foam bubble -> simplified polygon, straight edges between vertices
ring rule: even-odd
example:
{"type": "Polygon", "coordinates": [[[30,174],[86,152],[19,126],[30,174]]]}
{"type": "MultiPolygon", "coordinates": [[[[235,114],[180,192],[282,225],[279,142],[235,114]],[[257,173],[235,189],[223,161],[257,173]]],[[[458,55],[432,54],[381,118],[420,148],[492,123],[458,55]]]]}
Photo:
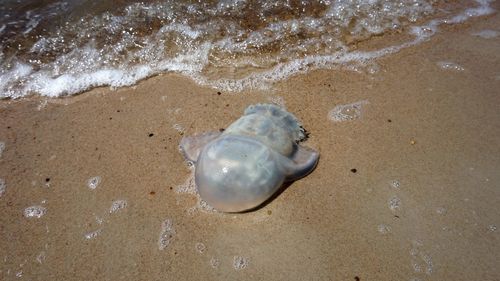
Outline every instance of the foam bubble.
{"type": "Polygon", "coordinates": [[[448,14],[435,8],[441,1],[421,0],[396,2],[387,0],[375,1],[358,0],[348,1],[295,2],[290,4],[280,2],[270,5],[264,1],[230,1],[189,3],[169,0],[158,3],[134,3],[115,13],[88,14],[85,18],[75,18],[75,22],[60,24],[54,18],[71,7],[69,3],[38,8],[18,19],[7,16],[0,20],[0,35],[5,43],[0,43],[0,98],[18,98],[35,93],[51,97],[75,94],[99,86],[121,87],[132,85],[143,79],[159,73],[174,72],[190,77],[199,84],[227,91],[239,91],[247,89],[268,89],[274,82],[315,69],[333,68],[350,64],[365,65],[369,73],[375,74],[379,69],[369,62],[376,58],[394,53],[428,39],[436,32],[439,25],[461,23],[469,18],[485,15],[493,12],[489,1],[477,1],[466,4],[468,8],[447,18],[436,18],[440,14],[448,14]],[[350,44],[395,30],[401,31],[408,30],[416,37],[409,41],[368,52],[356,51],[350,44]],[[39,26],[56,22],[52,29],[40,31],[39,26]],[[421,26],[415,26],[415,21],[435,18],[421,26]],[[34,43],[25,38],[39,38],[34,43]],[[151,23],[145,31],[144,22],[151,23]],[[247,20],[248,13],[252,15],[252,20],[247,20]]]}
{"type": "Polygon", "coordinates": [[[401,185],[399,180],[393,180],[390,182],[390,186],[395,189],[400,189],[400,185],[401,185]]]}
{"type": "Polygon", "coordinates": [[[352,120],[356,120],[362,116],[362,109],[364,105],[368,104],[368,101],[364,100],[362,101],[361,101],[344,105],[338,105],[333,108],[328,114],[328,118],[333,121],[336,122],[340,122],[352,120]]]}
{"type": "Polygon", "coordinates": [[[432,274],[434,269],[434,265],[431,256],[424,252],[421,248],[423,245],[422,241],[415,240],[413,241],[412,242],[412,247],[410,251],[411,260],[412,266],[415,272],[418,273],[424,273],[428,275],[432,274]],[[424,270],[425,267],[425,272],[424,270]]]}
{"type": "Polygon", "coordinates": [[[84,238],[88,240],[92,240],[96,238],[101,234],[102,230],[103,229],[97,229],[97,230],[89,232],[84,234],[84,238]]]}
{"type": "Polygon", "coordinates": [[[200,253],[201,254],[205,252],[206,248],[206,247],[203,243],[199,242],[195,244],[195,247],[196,251],[200,253]]]}
{"type": "Polygon", "coordinates": [[[104,222],[103,218],[96,216],[95,217],[96,223],[98,223],[100,225],[104,222]]]}
{"type": "Polygon", "coordinates": [[[44,251],[42,251],[37,255],[36,260],[39,264],[41,264],[45,261],[46,257],[46,252],[44,251]]]}
{"type": "Polygon", "coordinates": [[[378,232],[383,235],[388,234],[390,231],[391,233],[391,227],[387,225],[383,224],[379,224],[377,227],[378,232]]]}
{"type": "Polygon", "coordinates": [[[249,258],[240,256],[234,256],[233,259],[233,268],[236,270],[242,270],[246,268],[249,264],[250,260],[249,258]]]}
{"type": "Polygon", "coordinates": [[[206,213],[219,213],[216,209],[211,206],[204,200],[199,197],[199,193],[197,196],[200,198],[198,198],[197,209],[198,209],[206,213]]]}
{"type": "Polygon", "coordinates": [[[413,268],[415,272],[420,273],[418,272],[422,272],[422,269],[420,265],[416,260],[412,260],[412,268],[413,268]]]}
{"type": "Polygon", "coordinates": [[[194,174],[195,174],[194,170],[194,166],[191,166],[192,169],[190,174],[183,184],[177,186],[176,191],[177,193],[186,194],[190,194],[196,196],[197,201],[195,205],[191,207],[186,211],[191,215],[197,211],[201,211],[205,213],[218,214],[222,214],[211,206],[205,201],[201,198],[197,190],[194,174]]]}
{"type": "Polygon", "coordinates": [[[173,223],[171,219],[166,219],[166,220],[162,222],[161,229],[158,242],[158,246],[159,250],[163,250],[167,248],[170,244],[176,232],[173,226],[173,223]]]}
{"type": "Polygon", "coordinates": [[[213,257],[210,259],[210,263],[211,267],[215,269],[219,267],[220,263],[220,260],[217,258],[213,257]]]}
{"type": "Polygon", "coordinates": [[[181,125],[179,124],[175,124],[172,126],[173,128],[174,129],[180,133],[184,133],[185,132],[185,128],[181,125]]]}
{"type": "Polygon", "coordinates": [[[126,207],[127,207],[127,201],[125,200],[117,200],[113,202],[109,210],[109,213],[115,213],[126,207]]]}
{"type": "Polygon", "coordinates": [[[47,100],[43,100],[41,101],[40,101],[37,107],[37,110],[40,111],[45,108],[46,108],[47,104],[48,106],[48,102],[47,100]]]}
{"type": "Polygon", "coordinates": [[[194,172],[191,172],[190,174],[183,184],[177,186],[176,191],[178,193],[196,194],[197,194],[197,190],[194,176],[194,172]]]}
{"type": "Polygon", "coordinates": [[[457,15],[449,19],[444,20],[443,22],[449,24],[454,24],[461,23],[467,20],[472,17],[476,17],[490,14],[494,12],[495,10],[489,6],[491,1],[489,0],[475,0],[475,2],[480,5],[479,6],[472,8],[467,8],[464,12],[457,15]]]}
{"type": "Polygon", "coordinates": [[[277,96],[272,96],[267,98],[268,101],[279,106],[283,108],[286,108],[285,103],[285,101],[283,97],[277,96]]]}
{"type": "Polygon", "coordinates": [[[1,197],[5,194],[6,190],[6,184],[4,179],[0,178],[0,197],[1,197]]]}
{"type": "Polygon", "coordinates": [[[396,196],[394,196],[389,199],[388,205],[391,211],[395,212],[396,211],[401,208],[401,200],[396,196]]]}
{"type": "Polygon", "coordinates": [[[45,207],[39,205],[35,205],[33,206],[32,206],[25,208],[23,213],[25,218],[40,218],[45,215],[45,214],[47,210],[45,207]]]}
{"type": "Polygon", "coordinates": [[[87,182],[88,189],[89,188],[93,190],[97,188],[101,181],[101,177],[100,176],[97,176],[90,178],[87,182]]]}
{"type": "Polygon", "coordinates": [[[5,143],[6,142],[0,142],[0,158],[1,158],[6,146],[5,143]]]}
{"type": "Polygon", "coordinates": [[[443,207],[439,207],[436,209],[436,213],[440,215],[445,215],[447,211],[446,208],[443,207]]]}
{"type": "Polygon", "coordinates": [[[460,65],[456,63],[447,61],[441,61],[436,64],[441,68],[445,70],[460,71],[464,71],[465,69],[460,65]]]}

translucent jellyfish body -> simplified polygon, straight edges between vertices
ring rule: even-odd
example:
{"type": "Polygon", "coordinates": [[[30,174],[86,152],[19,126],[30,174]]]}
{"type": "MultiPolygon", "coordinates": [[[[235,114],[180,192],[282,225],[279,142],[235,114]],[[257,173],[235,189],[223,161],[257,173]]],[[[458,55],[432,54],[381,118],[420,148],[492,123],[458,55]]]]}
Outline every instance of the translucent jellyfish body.
{"type": "Polygon", "coordinates": [[[225,212],[239,212],[254,209],[270,198],[285,182],[296,180],[310,173],[316,165],[319,157],[318,152],[298,144],[304,137],[304,131],[295,116],[278,106],[269,104],[250,105],[245,111],[243,116],[230,125],[223,133],[211,132],[183,138],[180,144],[180,148],[187,160],[193,162],[195,167],[195,181],[200,197],[217,210],[225,212]]]}

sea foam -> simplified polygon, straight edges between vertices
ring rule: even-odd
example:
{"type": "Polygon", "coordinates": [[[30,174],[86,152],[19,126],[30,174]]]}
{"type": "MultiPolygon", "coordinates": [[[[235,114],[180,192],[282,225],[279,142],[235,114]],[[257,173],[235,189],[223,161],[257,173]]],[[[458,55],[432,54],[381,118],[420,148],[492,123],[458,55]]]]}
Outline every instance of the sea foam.
{"type": "Polygon", "coordinates": [[[442,24],[456,24],[475,17],[493,13],[489,0],[477,0],[470,3],[459,12],[449,15],[458,8],[437,8],[433,5],[443,4],[444,1],[419,0],[397,2],[385,0],[325,1],[306,1],[289,3],[260,1],[227,1],[195,3],[171,0],[158,3],[134,3],[111,12],[88,11],[88,15],[78,18],[64,18],[64,13],[70,13],[74,3],[58,2],[14,16],[9,14],[0,21],[0,98],[18,98],[33,94],[52,97],[76,94],[99,86],[122,87],[132,85],[143,79],[160,73],[173,72],[190,77],[199,84],[226,91],[240,91],[250,89],[268,89],[277,81],[317,69],[327,69],[351,65],[366,65],[374,59],[391,54],[429,39],[442,24]],[[370,51],[357,51],[353,46],[375,35],[408,29],[413,39],[370,51]],[[53,29],[40,28],[50,23],[53,29]]]}

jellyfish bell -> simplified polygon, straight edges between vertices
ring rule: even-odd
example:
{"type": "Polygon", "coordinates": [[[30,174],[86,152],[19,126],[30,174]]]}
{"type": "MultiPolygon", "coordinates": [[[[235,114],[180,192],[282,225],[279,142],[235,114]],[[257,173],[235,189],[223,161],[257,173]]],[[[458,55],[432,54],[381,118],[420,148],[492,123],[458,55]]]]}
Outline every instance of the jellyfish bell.
{"type": "Polygon", "coordinates": [[[187,160],[195,164],[195,181],[200,197],[217,210],[225,212],[239,212],[254,209],[270,198],[286,181],[292,181],[300,178],[311,172],[316,165],[319,157],[319,153],[296,143],[305,137],[303,130],[296,118],[290,113],[275,105],[265,104],[251,105],[245,110],[245,114],[228,127],[223,133],[213,132],[183,138],[179,147],[187,160]]]}

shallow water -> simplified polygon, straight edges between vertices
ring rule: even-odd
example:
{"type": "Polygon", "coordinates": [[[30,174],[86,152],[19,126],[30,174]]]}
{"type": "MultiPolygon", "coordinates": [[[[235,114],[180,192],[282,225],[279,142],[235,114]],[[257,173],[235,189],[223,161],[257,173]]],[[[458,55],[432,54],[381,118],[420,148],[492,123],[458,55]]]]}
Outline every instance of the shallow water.
{"type": "Polygon", "coordinates": [[[361,65],[374,58],[399,51],[403,47],[421,42],[434,33],[439,24],[463,21],[469,17],[490,13],[489,1],[476,1],[452,2],[435,0],[389,1],[385,0],[329,1],[282,1],[278,2],[237,0],[233,1],[199,1],[98,1],[9,1],[2,7],[0,21],[0,98],[17,98],[32,94],[51,96],[71,95],[99,86],[117,87],[131,85],[144,78],[164,72],[174,72],[189,76],[200,84],[231,91],[269,87],[274,82],[312,69],[336,67],[340,65],[361,65]],[[396,45],[383,45],[368,52],[359,49],[359,44],[373,37],[389,33],[402,33],[396,45]]]}

